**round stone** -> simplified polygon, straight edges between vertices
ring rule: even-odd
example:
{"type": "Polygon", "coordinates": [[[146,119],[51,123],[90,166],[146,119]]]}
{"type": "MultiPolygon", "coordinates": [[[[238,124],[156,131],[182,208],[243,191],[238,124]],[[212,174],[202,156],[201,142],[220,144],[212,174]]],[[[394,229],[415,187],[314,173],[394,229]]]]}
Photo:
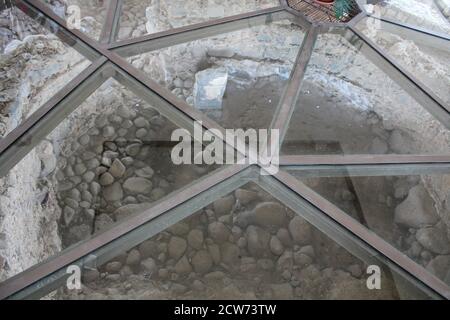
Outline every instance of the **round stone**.
{"type": "Polygon", "coordinates": [[[103,196],[106,201],[117,201],[122,199],[123,197],[123,192],[121,184],[118,182],[116,182],[111,185],[104,188],[103,191],[103,196]]]}
{"type": "Polygon", "coordinates": [[[128,179],[124,182],[123,187],[126,192],[137,194],[146,194],[151,192],[152,187],[152,183],[151,181],[144,178],[138,177],[133,177],[128,179]]]}
{"type": "Polygon", "coordinates": [[[106,172],[102,174],[99,179],[100,184],[104,186],[111,185],[114,181],[114,177],[108,172],[106,172]]]}

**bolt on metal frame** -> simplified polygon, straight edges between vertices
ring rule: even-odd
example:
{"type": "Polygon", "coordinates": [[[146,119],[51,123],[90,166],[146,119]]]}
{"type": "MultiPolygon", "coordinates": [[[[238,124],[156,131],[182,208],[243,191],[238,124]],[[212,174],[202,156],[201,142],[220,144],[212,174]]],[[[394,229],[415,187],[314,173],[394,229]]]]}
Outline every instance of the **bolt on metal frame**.
{"type": "MultiPolygon", "coordinates": [[[[65,268],[72,263],[84,267],[104,263],[121,251],[129,249],[192,214],[205,206],[248,182],[253,181],[358,257],[367,262],[377,261],[414,287],[418,287],[429,296],[440,299],[450,299],[450,287],[421,266],[302,183],[285,170],[294,170],[305,176],[337,175],[370,175],[440,173],[450,173],[450,155],[302,155],[282,156],[280,160],[280,172],[273,176],[260,176],[261,165],[233,165],[225,166],[153,203],[152,207],[115,224],[110,228],[0,283],[0,299],[39,298],[60,286],[66,277],[65,268]]],[[[356,38],[361,44],[360,51],[386,73],[442,123],[450,129],[450,108],[411,74],[405,70],[375,44],[355,28],[356,23],[370,16],[363,8],[361,13],[345,24],[311,22],[299,12],[290,8],[285,0],[281,0],[278,7],[251,12],[116,42],[123,0],[109,0],[106,18],[99,41],[94,40],[78,30],[69,29],[65,22],[40,0],[12,0],[9,5],[17,5],[29,15],[39,14],[58,26],[58,36],[73,43],[73,47],[92,61],[91,65],[71,81],[26,120],[0,141],[0,178],[4,175],[108,78],[113,78],[150,104],[175,124],[192,131],[193,120],[201,120],[205,129],[215,128],[225,132],[217,123],[175,96],[124,60],[125,57],[255,25],[287,18],[304,29],[306,34],[270,127],[280,129],[282,142],[298,98],[301,83],[319,33],[336,32],[347,38],[356,38]]],[[[416,32],[450,44],[450,37],[384,19],[379,19],[410,32],[416,32]]]]}

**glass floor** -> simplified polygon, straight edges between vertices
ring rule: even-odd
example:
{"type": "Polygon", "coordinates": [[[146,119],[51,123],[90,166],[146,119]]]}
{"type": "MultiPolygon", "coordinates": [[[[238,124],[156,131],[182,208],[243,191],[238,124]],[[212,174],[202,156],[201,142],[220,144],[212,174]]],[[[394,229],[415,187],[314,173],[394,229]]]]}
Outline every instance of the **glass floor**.
{"type": "Polygon", "coordinates": [[[450,19],[444,2],[399,0],[358,1],[361,12],[344,23],[310,21],[316,7],[309,8],[307,15],[288,6],[287,1],[269,0],[221,1],[127,0],[0,0],[0,299],[100,300],[110,299],[450,299],[450,19]],[[231,129],[278,132],[279,157],[271,153],[269,161],[278,169],[270,173],[262,159],[255,160],[251,142],[243,137],[244,150],[234,146],[223,134],[231,129]],[[243,161],[201,162],[198,157],[214,144],[230,149],[243,161]],[[190,134],[188,164],[174,162],[175,132],[190,134]],[[212,132],[207,141],[196,135],[198,128],[212,132]]]}

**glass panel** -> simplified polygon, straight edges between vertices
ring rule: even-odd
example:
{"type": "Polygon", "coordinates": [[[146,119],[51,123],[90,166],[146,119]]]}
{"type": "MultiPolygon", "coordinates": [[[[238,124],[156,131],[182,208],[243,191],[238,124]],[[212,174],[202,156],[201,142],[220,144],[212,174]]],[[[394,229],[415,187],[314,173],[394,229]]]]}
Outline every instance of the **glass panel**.
{"type": "Polygon", "coordinates": [[[395,25],[371,18],[366,18],[360,22],[357,26],[362,32],[383,49],[388,55],[396,60],[401,66],[414,75],[417,79],[425,84],[433,91],[448,105],[450,105],[450,70],[448,66],[450,65],[450,41],[444,40],[405,28],[399,27],[395,25]],[[380,28],[372,28],[377,23],[380,28]]]}
{"type": "Polygon", "coordinates": [[[388,18],[398,22],[442,33],[450,34],[450,24],[444,15],[448,15],[448,6],[446,10],[443,4],[446,1],[422,0],[389,0],[385,1],[370,1],[373,2],[379,2],[374,5],[374,14],[383,18],[388,18]]]}
{"type": "Polygon", "coordinates": [[[53,28],[48,30],[43,26],[52,27],[46,20],[34,20],[17,7],[13,6],[10,8],[6,8],[0,11],[0,65],[0,139],[18,126],[75,77],[89,66],[90,62],[72,47],[76,41],[66,35],[63,43],[53,32],[58,31],[53,28]]]}
{"type": "Polygon", "coordinates": [[[287,20],[284,20],[247,28],[242,30],[180,44],[168,48],[141,54],[128,59],[133,65],[170,90],[178,97],[206,114],[225,128],[249,128],[256,129],[269,127],[292,69],[304,36],[304,30],[287,20]]]}
{"type": "Polygon", "coordinates": [[[288,154],[385,154],[389,153],[402,154],[449,154],[450,134],[449,130],[420,105],[386,74],[369,60],[359,49],[364,45],[358,37],[352,37],[350,42],[340,34],[320,34],[318,38],[301,86],[299,95],[282,148],[281,153],[288,154]]]}
{"type": "Polygon", "coordinates": [[[83,291],[69,290],[63,287],[55,294],[54,299],[399,299],[405,294],[418,295],[413,289],[404,293],[404,287],[399,286],[390,270],[382,269],[380,290],[369,290],[366,285],[366,264],[352,255],[310,224],[253,183],[249,183],[243,187],[214,202],[166,230],[119,255],[95,269],[83,271],[83,291]]]}
{"type": "Polygon", "coordinates": [[[120,28],[118,34],[118,40],[122,40],[168,30],[217,19],[238,14],[279,6],[279,0],[248,0],[236,2],[231,0],[161,0],[157,1],[145,0],[124,0],[120,21],[120,28]]]}
{"type": "MultiPolygon", "coordinates": [[[[4,280],[74,244],[109,226],[115,221],[126,218],[129,214],[147,209],[152,202],[160,199],[202,176],[215,166],[174,165],[171,159],[172,142],[171,135],[176,126],[149,105],[113,80],[108,80],[63,121],[0,180],[0,236],[0,256],[4,262],[4,268],[0,268],[0,279],[4,280]]],[[[46,119],[51,124],[55,119],[46,119]]]]}
{"type": "Polygon", "coordinates": [[[399,176],[354,176],[309,178],[301,177],[297,172],[292,171],[301,181],[384,239],[444,281],[450,284],[450,174],[407,175],[399,176]]]}
{"type": "Polygon", "coordinates": [[[47,4],[54,12],[56,14],[70,23],[70,27],[78,29],[92,38],[99,40],[103,26],[105,23],[109,1],[97,0],[40,0],[47,4]]]}

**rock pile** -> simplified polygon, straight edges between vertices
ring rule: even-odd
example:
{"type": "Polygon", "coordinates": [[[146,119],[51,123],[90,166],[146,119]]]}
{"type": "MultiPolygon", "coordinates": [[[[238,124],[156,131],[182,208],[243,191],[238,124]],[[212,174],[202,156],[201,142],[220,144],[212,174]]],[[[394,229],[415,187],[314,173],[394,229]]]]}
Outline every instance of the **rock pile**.
{"type": "MultiPolygon", "coordinates": [[[[105,114],[96,115],[86,122],[91,123],[76,129],[77,135],[71,134],[72,143],[66,142],[66,146],[70,151],[58,157],[58,168],[56,175],[58,182],[58,200],[63,211],[61,233],[65,246],[86,238],[95,231],[101,230],[113,222],[125,218],[135,212],[141,211],[148,207],[150,203],[160,199],[170,192],[195,179],[206,171],[199,166],[174,166],[169,155],[172,148],[159,144],[170,141],[170,134],[176,127],[163,117],[156,111],[130,96],[124,95],[123,100],[114,102],[113,106],[103,106],[100,110],[106,110],[105,114]]],[[[52,158],[51,165],[56,166],[56,161],[52,158]]]]}
{"type": "MultiPolygon", "coordinates": [[[[366,290],[363,275],[363,265],[340,247],[331,245],[332,241],[284,206],[254,185],[248,186],[237,190],[232,194],[222,198],[190,217],[127,252],[120,255],[99,268],[95,275],[89,274],[89,279],[85,278],[86,286],[81,293],[61,293],[63,297],[90,299],[91,298],[105,298],[130,297],[142,299],[160,297],[223,298],[232,293],[237,297],[286,299],[293,298],[323,298],[334,295],[340,296],[344,293],[339,286],[351,287],[350,292],[346,292],[346,296],[355,298],[366,290]],[[325,256],[340,257],[340,263],[330,263],[325,256]]],[[[390,297],[389,289],[383,295],[390,297]]]]}

